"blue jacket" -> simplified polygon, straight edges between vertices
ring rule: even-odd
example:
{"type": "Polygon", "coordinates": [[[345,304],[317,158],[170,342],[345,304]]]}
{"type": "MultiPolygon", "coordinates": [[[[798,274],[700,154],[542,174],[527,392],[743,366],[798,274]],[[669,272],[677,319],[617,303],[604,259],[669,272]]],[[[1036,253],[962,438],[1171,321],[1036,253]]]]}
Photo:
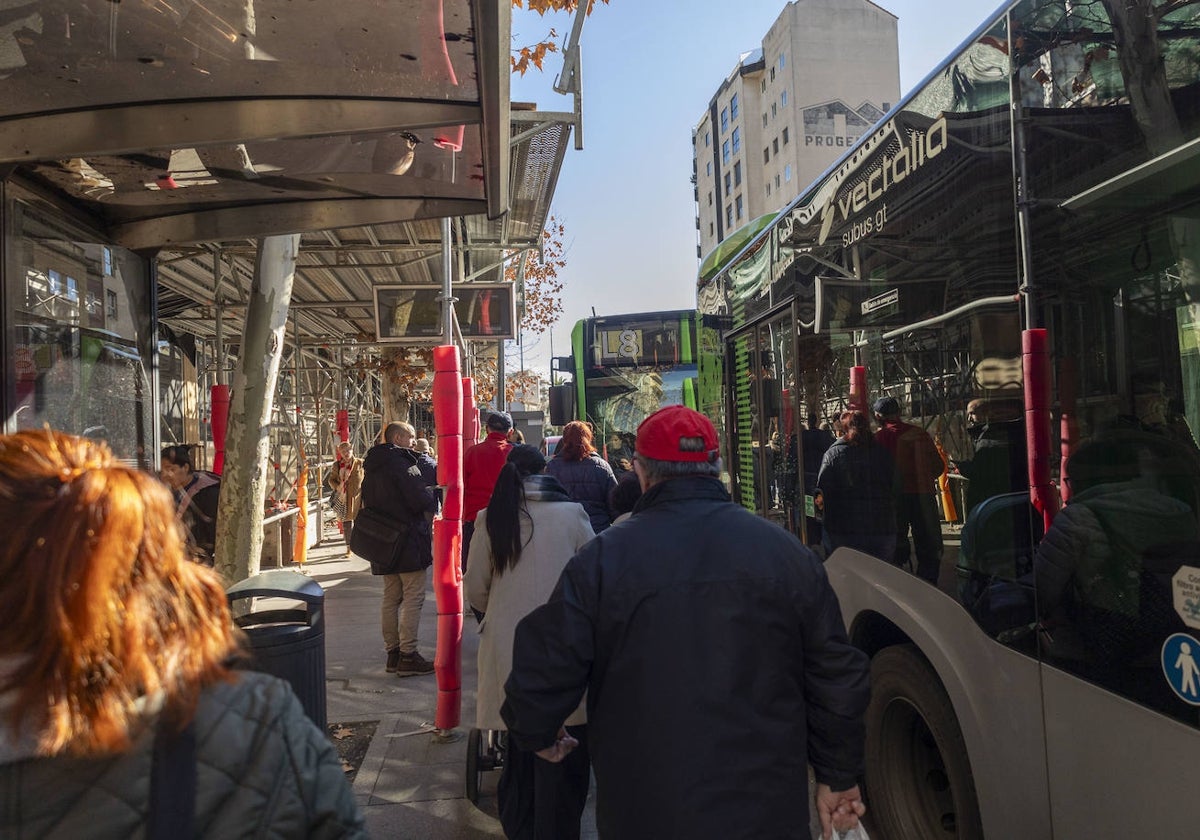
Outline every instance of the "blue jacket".
{"type": "Polygon", "coordinates": [[[844,439],[837,439],[825,453],[816,483],[823,496],[824,526],[829,533],[841,536],[894,534],[897,529],[893,493],[894,469],[892,456],[885,447],[877,443],[866,445],[851,445],[844,439]]]}
{"type": "Polygon", "coordinates": [[[557,456],[547,464],[546,472],[556,478],[566,489],[572,499],[582,504],[588,515],[594,531],[598,534],[611,525],[611,514],[608,504],[608,495],[617,482],[611,467],[599,454],[594,453],[581,460],[569,461],[557,456]]]}

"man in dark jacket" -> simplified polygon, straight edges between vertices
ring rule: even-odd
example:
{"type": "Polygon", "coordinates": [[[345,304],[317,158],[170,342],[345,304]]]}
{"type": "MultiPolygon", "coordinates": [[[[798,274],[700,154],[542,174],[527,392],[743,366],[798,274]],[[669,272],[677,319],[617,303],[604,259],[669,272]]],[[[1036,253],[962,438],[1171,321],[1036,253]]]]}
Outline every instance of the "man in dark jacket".
{"type": "Polygon", "coordinates": [[[837,601],[818,559],[789,533],[732,503],[720,482],[717,433],[706,417],[680,405],[657,411],[638,428],[634,467],[646,491],[629,520],[597,536],[568,563],[549,602],[526,617],[517,628],[503,714],[514,742],[548,760],[560,760],[577,743],[560,726],[586,692],[590,748],[597,784],[597,824],[601,836],[627,839],[671,837],[706,838],[795,836],[808,823],[804,801],[808,764],[816,770],[818,811],[828,839],[832,822],[845,831],[864,813],[856,781],[863,769],[864,715],[869,695],[867,657],[847,641],[837,601]]]}
{"type": "Polygon", "coordinates": [[[361,496],[363,508],[382,513],[408,530],[391,570],[383,571],[382,633],[387,652],[386,669],[403,677],[433,672],[433,664],[421,656],[417,649],[417,633],[426,590],[426,570],[432,562],[430,517],[436,506],[434,495],[423,478],[416,454],[411,449],[415,436],[415,429],[406,422],[389,423],[384,432],[384,440],[370,449],[364,457],[361,496]]]}
{"type": "Polygon", "coordinates": [[[892,397],[885,397],[876,401],[873,407],[875,419],[881,426],[874,439],[892,453],[896,475],[896,491],[894,495],[896,522],[896,542],[892,563],[907,568],[910,564],[909,532],[911,528],[916,558],[916,575],[936,585],[939,577],[943,547],[940,519],[935,499],[937,480],[945,466],[930,435],[924,429],[901,421],[898,401],[892,397]]]}

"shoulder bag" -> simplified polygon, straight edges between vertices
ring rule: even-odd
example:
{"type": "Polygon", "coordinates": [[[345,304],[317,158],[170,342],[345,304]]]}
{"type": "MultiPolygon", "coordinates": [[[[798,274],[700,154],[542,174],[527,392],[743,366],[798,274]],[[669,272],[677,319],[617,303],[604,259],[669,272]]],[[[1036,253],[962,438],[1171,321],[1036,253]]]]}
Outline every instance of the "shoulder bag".
{"type": "Polygon", "coordinates": [[[410,527],[407,523],[402,523],[374,509],[363,507],[357,514],[351,534],[350,548],[356,554],[368,560],[374,575],[394,574],[399,572],[402,550],[409,533],[410,527]]]}

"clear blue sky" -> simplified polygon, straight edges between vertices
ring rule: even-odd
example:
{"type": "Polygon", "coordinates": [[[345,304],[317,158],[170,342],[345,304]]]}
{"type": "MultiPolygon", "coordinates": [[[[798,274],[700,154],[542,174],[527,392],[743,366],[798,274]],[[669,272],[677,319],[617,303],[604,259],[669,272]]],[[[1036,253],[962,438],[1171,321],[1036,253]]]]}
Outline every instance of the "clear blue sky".
{"type": "MultiPolygon", "coordinates": [[[[568,149],[551,211],[566,225],[567,267],[559,274],[565,285],[563,318],[554,330],[554,355],[567,355],[571,325],[593,311],[598,315],[695,307],[696,257],[695,205],[690,181],[692,161],[691,132],[723,79],[733,70],[742,52],[755,49],[787,3],[783,0],[615,0],[597,7],[585,24],[582,38],[584,150],[568,149]]],[[[877,4],[898,17],[901,91],[906,94],[1001,5],[1000,0],[876,0],[877,4]]],[[[550,54],[543,70],[513,77],[512,100],[536,102],[540,110],[569,111],[571,99],[555,93],[551,86],[562,65],[561,54],[550,54]]],[[[570,29],[570,15],[537,15],[514,8],[513,48],[544,41],[551,26],[556,29],[560,46],[570,29]]],[[[525,367],[548,373],[549,339],[526,341],[525,367]]]]}

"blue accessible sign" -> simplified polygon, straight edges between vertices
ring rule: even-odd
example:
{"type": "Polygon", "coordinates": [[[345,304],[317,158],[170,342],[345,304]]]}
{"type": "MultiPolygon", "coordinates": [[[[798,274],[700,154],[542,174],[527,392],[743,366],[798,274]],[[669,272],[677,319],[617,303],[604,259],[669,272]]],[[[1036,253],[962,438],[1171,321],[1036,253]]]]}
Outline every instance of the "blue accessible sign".
{"type": "Polygon", "coordinates": [[[1162,648],[1162,666],[1165,677],[1175,694],[1186,703],[1200,707],[1200,645],[1194,637],[1185,633],[1175,633],[1168,637],[1162,648]]]}

